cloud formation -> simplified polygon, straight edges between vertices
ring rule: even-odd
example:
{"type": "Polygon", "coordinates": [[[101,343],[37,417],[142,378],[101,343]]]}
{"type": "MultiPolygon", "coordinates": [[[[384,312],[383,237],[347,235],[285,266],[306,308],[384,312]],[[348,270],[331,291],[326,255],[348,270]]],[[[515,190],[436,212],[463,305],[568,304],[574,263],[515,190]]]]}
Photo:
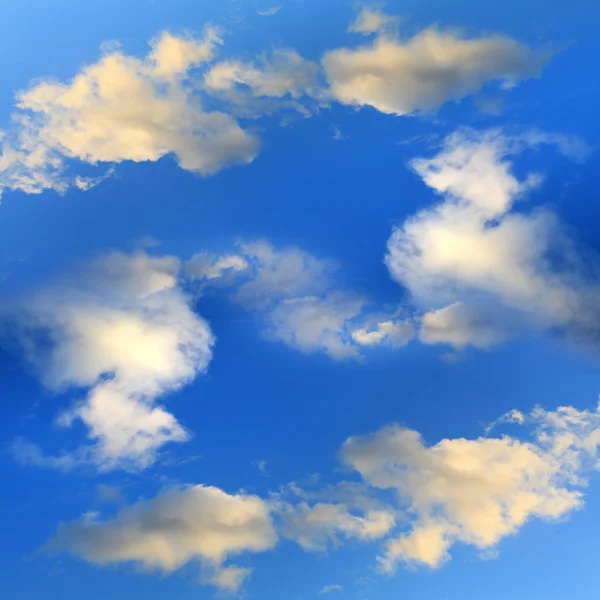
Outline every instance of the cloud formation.
{"type": "Polygon", "coordinates": [[[329,593],[336,592],[341,592],[343,591],[343,587],[341,585],[337,584],[330,584],[332,585],[327,585],[322,588],[318,593],[318,595],[331,594],[329,593]]]}
{"type": "Polygon", "coordinates": [[[357,16],[356,20],[351,24],[348,30],[355,33],[360,33],[366,35],[383,32],[398,25],[399,19],[395,17],[386,14],[380,10],[373,7],[363,7],[357,16]]]}
{"type": "Polygon", "coordinates": [[[200,252],[186,263],[186,271],[192,279],[200,281],[201,285],[231,285],[234,289],[233,300],[245,308],[259,315],[264,325],[263,334],[267,339],[282,342],[304,353],[324,352],[334,359],[357,358],[361,347],[383,344],[395,347],[403,346],[414,337],[413,325],[406,321],[400,321],[389,315],[383,320],[374,320],[370,301],[361,294],[347,289],[340,283],[337,263],[331,260],[318,258],[299,248],[276,248],[265,240],[239,244],[238,252],[219,256],[200,252]]]}
{"type": "Polygon", "coordinates": [[[393,347],[401,347],[407,344],[410,340],[414,338],[415,332],[413,324],[408,321],[396,321],[387,320],[378,322],[373,328],[367,328],[363,327],[352,332],[352,337],[355,342],[363,346],[372,346],[382,344],[386,344],[393,347]]]}
{"type": "Polygon", "coordinates": [[[320,502],[310,505],[304,501],[294,505],[287,505],[283,511],[284,523],[282,534],[286,537],[295,541],[305,550],[314,551],[325,551],[329,545],[337,546],[341,544],[340,536],[345,539],[356,539],[362,541],[373,541],[386,536],[395,524],[394,514],[388,510],[371,508],[365,511],[363,515],[352,514],[347,506],[342,503],[326,503],[320,502]]]}
{"type": "MultiPolygon", "coordinates": [[[[219,29],[208,26],[201,37],[179,36],[164,32],[150,42],[151,50],[144,58],[130,56],[113,44],[97,62],[86,66],[68,83],[47,79],[18,94],[10,130],[0,134],[0,190],[20,190],[31,195],[50,189],[62,193],[73,186],[85,191],[101,182],[107,173],[92,177],[69,174],[78,161],[87,164],[154,161],[171,154],[182,169],[208,176],[232,165],[251,163],[260,151],[258,137],[240,127],[237,118],[256,118],[286,110],[294,110],[307,117],[335,101],[352,106],[370,106],[386,114],[402,115],[431,111],[447,103],[479,92],[482,87],[494,81],[507,88],[527,78],[538,76],[552,53],[535,51],[517,41],[499,34],[469,39],[456,32],[427,28],[406,41],[397,37],[398,19],[373,9],[364,8],[349,31],[376,37],[369,44],[327,51],[320,62],[304,59],[294,48],[278,48],[249,60],[229,58],[215,62],[215,49],[222,44],[219,29]]],[[[275,7],[259,14],[275,14],[275,7]]]]}
{"type": "Polygon", "coordinates": [[[581,159],[586,151],[581,142],[561,136],[532,132],[512,137],[497,129],[481,133],[464,129],[448,137],[439,153],[431,158],[413,160],[412,168],[441,199],[439,203],[418,213],[395,228],[388,242],[387,265],[393,277],[407,289],[418,308],[425,311],[420,336],[425,343],[448,343],[460,348],[470,344],[485,349],[520,330],[534,327],[562,331],[571,338],[589,341],[596,336],[600,322],[597,308],[600,289],[596,283],[597,261],[579,253],[556,216],[547,209],[539,208],[530,211],[514,210],[515,205],[542,182],[542,177],[534,172],[519,178],[513,172],[512,157],[527,148],[536,148],[543,144],[553,145],[573,159],[581,159]]]}
{"type": "Polygon", "coordinates": [[[0,160],[0,189],[18,189],[28,193],[38,193],[50,188],[62,193],[72,184],[82,189],[81,178],[71,178],[66,172],[68,158],[95,165],[100,162],[116,163],[124,161],[155,161],[171,153],[183,169],[206,175],[212,174],[230,165],[251,162],[258,152],[258,139],[241,129],[232,117],[222,112],[204,110],[190,78],[190,71],[212,59],[215,46],[221,43],[217,29],[207,28],[202,38],[182,37],[164,33],[150,43],[152,48],[146,57],[139,59],[114,49],[109,51],[97,62],[84,67],[68,84],[47,80],[17,95],[17,113],[13,116],[14,128],[2,141],[0,160]]]}
{"type": "Polygon", "coordinates": [[[226,590],[236,592],[252,570],[235,566],[223,566],[224,562],[232,556],[269,550],[275,546],[277,539],[268,504],[256,496],[241,494],[231,495],[215,487],[195,485],[187,487],[168,489],[149,501],[140,501],[119,511],[114,517],[103,521],[92,515],[87,515],[76,521],[60,525],[56,534],[46,546],[47,550],[65,550],[90,563],[102,566],[121,563],[134,563],[148,570],[158,570],[168,574],[193,561],[201,564],[201,580],[226,590]]]}
{"type": "Polygon", "coordinates": [[[354,48],[341,48],[326,52],[321,61],[329,84],[329,93],[338,102],[355,106],[370,106],[386,114],[403,115],[436,110],[449,101],[455,101],[478,92],[488,83],[497,82],[507,88],[525,79],[538,76],[551,54],[547,52],[537,52],[511,38],[497,35],[469,39],[454,31],[444,31],[431,27],[423,30],[408,40],[398,39],[394,32],[393,19],[378,11],[364,10],[351,28],[354,32],[379,34],[370,44],[354,48]]]}
{"type": "Polygon", "coordinates": [[[207,88],[213,92],[230,93],[236,90],[236,86],[244,86],[250,89],[253,95],[261,97],[282,98],[288,95],[292,98],[298,98],[304,95],[317,96],[321,95],[320,88],[318,81],[319,69],[317,64],[303,58],[294,49],[274,49],[270,56],[263,54],[256,63],[249,63],[236,60],[229,60],[217,63],[206,73],[204,81],[207,88]]]}
{"type": "Polygon", "coordinates": [[[207,323],[190,309],[190,300],[178,286],[179,261],[173,257],[156,258],[141,252],[130,255],[115,252],[86,263],[76,277],[44,288],[2,310],[2,317],[48,389],[58,392],[73,388],[87,388],[85,399],[60,415],[57,422],[62,427],[68,427],[78,420],[86,426],[91,444],[74,453],[56,457],[46,457],[35,447],[20,440],[14,448],[18,458],[25,462],[67,469],[81,463],[91,463],[104,470],[120,467],[137,469],[146,467],[154,461],[158,450],[167,442],[184,442],[189,434],[173,415],[156,403],[158,398],[192,381],[197,374],[205,371],[211,359],[214,338],[207,323]]]}
{"type": "Polygon", "coordinates": [[[418,432],[396,426],[388,426],[373,434],[349,438],[341,449],[344,463],[357,470],[365,481],[376,488],[395,490],[400,507],[405,511],[410,521],[409,530],[385,542],[385,553],[379,559],[382,569],[391,573],[399,561],[436,567],[449,558],[451,546],[460,541],[482,550],[495,548],[501,539],[517,532],[530,518],[556,519],[583,505],[580,488],[586,484],[585,474],[598,467],[598,449],[600,441],[599,411],[580,411],[572,407],[563,407],[549,412],[537,407],[527,419],[516,410],[496,422],[527,422],[533,425],[535,442],[524,442],[511,437],[466,439],[445,439],[432,446],[426,445],[418,432]]]}
{"type": "Polygon", "coordinates": [[[101,566],[132,563],[168,574],[193,561],[200,564],[200,582],[237,592],[252,569],[226,563],[233,556],[272,550],[281,536],[296,542],[305,550],[322,552],[350,541],[382,543],[382,553],[378,558],[381,571],[392,573],[400,562],[436,568],[451,557],[452,546],[460,542],[490,553],[504,537],[516,534],[530,519],[556,520],[583,506],[583,493],[589,474],[599,469],[600,427],[600,406],[592,410],[563,406],[551,412],[538,406],[528,415],[513,410],[495,421],[494,428],[509,422],[528,428],[526,441],[508,436],[490,437],[491,426],[486,429],[486,436],[473,439],[447,438],[429,446],[417,431],[391,424],[373,433],[347,438],[339,454],[344,465],[360,474],[361,481],[343,481],[316,491],[307,491],[292,483],[286,488],[294,495],[291,499],[284,490],[265,499],[243,493],[231,495],[215,487],[199,485],[166,489],[154,498],[121,508],[115,516],[103,519],[93,512],[61,526],[45,548],[66,551],[86,561],[101,566]]]}

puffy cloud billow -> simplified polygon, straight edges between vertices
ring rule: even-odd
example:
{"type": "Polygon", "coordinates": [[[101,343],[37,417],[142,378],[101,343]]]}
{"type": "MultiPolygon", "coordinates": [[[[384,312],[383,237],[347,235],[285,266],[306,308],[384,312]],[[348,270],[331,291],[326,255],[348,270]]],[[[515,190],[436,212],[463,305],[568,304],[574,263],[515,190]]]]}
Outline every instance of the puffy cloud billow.
{"type": "Polygon", "coordinates": [[[103,470],[121,467],[136,469],[147,467],[155,460],[158,450],[167,442],[184,442],[190,435],[173,415],[157,403],[158,399],[190,382],[207,368],[211,358],[214,338],[207,323],[192,311],[190,298],[182,291],[178,281],[180,262],[174,257],[152,257],[142,252],[129,255],[114,252],[84,264],[76,275],[57,284],[47,286],[1,308],[2,319],[47,388],[56,392],[77,389],[87,390],[84,399],[59,415],[57,423],[64,428],[78,421],[83,422],[91,443],[75,452],[55,457],[43,455],[38,448],[22,440],[13,446],[17,457],[24,462],[67,469],[80,464],[92,464],[103,470]]]}
{"type": "Polygon", "coordinates": [[[340,103],[357,106],[370,106],[386,114],[404,115],[435,110],[447,102],[478,93],[485,84],[496,82],[505,87],[513,86],[522,80],[538,76],[551,55],[549,51],[536,51],[510,37],[495,35],[469,38],[456,31],[445,31],[432,27],[425,29],[408,39],[402,39],[397,36],[393,19],[379,12],[367,9],[361,13],[351,30],[363,34],[377,33],[373,42],[358,47],[340,48],[327,52],[321,61],[329,84],[329,94],[340,103]]]}
{"type": "Polygon", "coordinates": [[[194,70],[212,59],[215,47],[221,43],[218,31],[208,27],[202,38],[176,36],[165,32],[151,42],[151,50],[143,59],[131,56],[118,49],[108,50],[98,62],[85,66],[70,82],[44,81],[17,95],[17,113],[13,116],[14,126],[1,140],[0,169],[0,189],[22,190],[27,193],[38,193],[50,188],[63,193],[71,184],[85,190],[98,182],[93,178],[71,177],[66,171],[68,159],[76,159],[88,164],[152,161],[171,153],[183,169],[208,176],[230,165],[251,162],[258,152],[258,140],[241,128],[234,118],[223,112],[204,109],[191,75],[194,70]]]}
{"type": "Polygon", "coordinates": [[[45,547],[50,550],[65,550],[89,562],[100,566],[123,563],[137,564],[147,570],[158,570],[166,574],[174,571],[191,562],[200,563],[201,580],[224,590],[235,592],[250,574],[252,569],[223,564],[232,556],[269,550],[276,544],[277,539],[268,504],[258,497],[246,494],[229,494],[215,487],[195,485],[186,487],[167,489],[151,500],[138,502],[121,510],[110,519],[100,520],[94,515],[87,515],[80,519],[60,526],[55,536],[45,547]]]}
{"type": "Polygon", "coordinates": [[[423,312],[420,335],[424,343],[449,343],[459,348],[469,345],[485,348],[532,328],[560,331],[570,338],[585,342],[596,339],[600,320],[598,305],[600,288],[597,282],[598,259],[578,249],[556,215],[544,207],[526,210],[516,208],[542,181],[541,174],[531,173],[519,178],[513,172],[514,156],[524,150],[546,144],[553,145],[570,158],[579,160],[586,154],[585,146],[576,139],[534,132],[511,136],[497,130],[482,132],[462,129],[448,137],[439,153],[432,157],[413,160],[412,168],[441,199],[438,203],[417,213],[395,228],[389,240],[386,262],[392,276],[410,292],[412,302],[423,312]]]}

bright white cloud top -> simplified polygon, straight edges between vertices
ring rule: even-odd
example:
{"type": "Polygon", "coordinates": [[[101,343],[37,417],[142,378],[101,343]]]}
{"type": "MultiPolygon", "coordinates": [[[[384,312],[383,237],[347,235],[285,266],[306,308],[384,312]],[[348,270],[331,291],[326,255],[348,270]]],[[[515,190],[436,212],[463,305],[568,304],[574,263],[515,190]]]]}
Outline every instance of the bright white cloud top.
{"type": "Polygon", "coordinates": [[[559,329],[580,342],[592,338],[598,330],[599,321],[597,307],[600,290],[594,277],[594,265],[598,259],[577,251],[576,244],[568,237],[556,215],[546,208],[516,212],[516,205],[543,181],[540,174],[532,173],[520,179],[513,174],[511,158],[526,148],[535,148],[542,144],[556,145],[560,151],[577,160],[586,152],[579,140],[533,132],[518,136],[507,135],[500,131],[459,131],[445,140],[442,150],[431,159],[417,159],[411,163],[415,171],[442,200],[431,208],[425,209],[396,228],[388,242],[387,265],[393,277],[410,291],[413,301],[420,307],[433,309],[422,318],[421,340],[427,343],[446,342],[459,348],[468,345],[486,348],[502,340],[516,330],[534,327],[559,329]]]}
{"type": "Polygon", "coordinates": [[[71,279],[40,290],[8,310],[16,337],[30,363],[37,369],[44,384],[55,392],[76,388],[89,388],[85,399],[60,415],[57,422],[62,428],[81,420],[86,427],[91,444],[73,453],[55,457],[46,457],[35,447],[21,441],[13,448],[22,461],[66,469],[82,464],[93,464],[103,471],[120,467],[137,469],[149,466],[154,460],[159,449],[168,442],[184,442],[189,434],[173,415],[156,403],[158,398],[184,385],[206,370],[212,355],[213,336],[207,323],[191,311],[189,299],[178,286],[179,262],[175,257],[154,258],[140,252],[132,255],[113,253],[89,262],[71,279]]]}

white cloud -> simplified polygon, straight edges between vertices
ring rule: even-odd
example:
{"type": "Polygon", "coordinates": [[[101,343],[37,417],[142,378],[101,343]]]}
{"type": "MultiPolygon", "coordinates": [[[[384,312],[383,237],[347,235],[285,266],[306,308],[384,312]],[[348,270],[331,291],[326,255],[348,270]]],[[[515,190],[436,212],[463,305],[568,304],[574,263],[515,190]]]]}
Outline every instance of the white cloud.
{"type": "MultiPolygon", "coordinates": [[[[387,541],[380,563],[385,571],[392,571],[398,561],[419,563],[435,567],[448,558],[451,546],[458,542],[473,545],[480,549],[493,549],[503,537],[513,534],[531,517],[556,519],[581,506],[582,494],[571,486],[578,481],[573,476],[581,465],[581,451],[572,437],[563,453],[556,450],[565,436],[574,432],[570,423],[564,434],[553,424],[546,437],[539,436],[537,445],[511,438],[445,439],[432,446],[426,446],[418,432],[391,425],[371,435],[349,438],[343,446],[342,455],[344,462],[357,470],[366,481],[374,487],[396,490],[400,504],[410,518],[409,531],[387,541]]],[[[599,433],[596,413],[590,423],[590,415],[575,411],[579,420],[585,421],[590,442],[586,446],[595,456],[599,433]]]]}
{"type": "Polygon", "coordinates": [[[337,592],[341,592],[343,591],[343,587],[341,585],[337,584],[330,584],[332,585],[327,585],[322,588],[318,593],[318,595],[331,594],[329,593],[337,592]]]}
{"type": "Polygon", "coordinates": [[[248,568],[225,563],[234,556],[271,550],[280,535],[294,541],[307,551],[323,551],[349,541],[383,542],[383,553],[378,560],[383,571],[393,572],[398,562],[426,565],[433,568],[450,558],[451,549],[456,542],[473,546],[486,556],[496,556],[499,541],[519,531],[532,518],[556,520],[583,506],[583,492],[589,473],[600,468],[600,405],[594,410],[580,410],[568,405],[549,412],[538,406],[528,415],[512,410],[494,423],[511,422],[530,427],[527,442],[511,437],[449,438],[428,446],[417,431],[391,425],[372,434],[348,438],[341,448],[342,462],[359,473],[363,481],[333,483],[318,491],[308,491],[292,483],[267,501],[244,493],[230,495],[217,488],[200,485],[168,489],[151,500],[138,502],[122,509],[113,517],[101,520],[95,512],[61,526],[46,548],[66,551],[98,566],[132,562],[146,569],[170,573],[195,560],[200,566],[200,581],[236,592],[252,571],[248,568]],[[297,500],[289,500],[289,491],[297,500]]]}
{"type": "Polygon", "coordinates": [[[408,321],[397,322],[391,321],[381,321],[373,328],[361,328],[352,332],[352,337],[355,342],[364,346],[371,346],[383,343],[386,343],[394,347],[401,347],[407,344],[410,340],[414,338],[414,326],[408,321]]]}
{"type": "Polygon", "coordinates": [[[267,323],[266,336],[281,341],[303,352],[308,353],[323,350],[331,357],[337,359],[357,357],[357,350],[350,342],[346,327],[347,322],[359,316],[365,303],[360,297],[340,292],[333,292],[322,298],[311,296],[285,299],[274,307],[266,317],[267,323]]]}
{"type": "MultiPolygon", "coordinates": [[[[384,31],[371,44],[356,48],[341,48],[325,53],[322,62],[330,87],[330,95],[341,103],[357,106],[371,106],[384,113],[402,115],[433,110],[452,100],[458,100],[478,92],[488,82],[499,82],[504,85],[513,85],[521,80],[539,75],[544,64],[550,56],[547,52],[539,53],[510,38],[497,35],[469,39],[456,32],[444,32],[434,28],[427,28],[405,42],[384,31]]],[[[369,33],[384,30],[390,24],[389,18],[376,11],[367,10],[362,12],[353,27],[354,31],[369,33]]]]}
{"type": "Polygon", "coordinates": [[[277,539],[267,503],[255,496],[244,494],[230,495],[215,487],[196,485],[188,487],[168,489],[149,501],[140,501],[119,511],[116,516],[103,521],[92,515],[59,526],[57,533],[45,548],[52,550],[65,550],[91,563],[103,566],[122,563],[134,563],[146,569],[170,573],[193,561],[199,562],[203,573],[203,580],[226,590],[236,591],[250,573],[251,569],[222,565],[230,557],[250,552],[254,553],[269,550],[275,546],[277,539]]]}
{"type": "Polygon", "coordinates": [[[357,294],[339,289],[336,280],[336,265],[333,261],[318,259],[308,253],[293,247],[277,249],[267,242],[261,241],[241,245],[242,254],[249,265],[248,279],[239,286],[234,297],[241,305],[262,315],[266,326],[264,332],[268,339],[277,340],[306,353],[321,351],[336,359],[358,356],[349,331],[349,321],[360,315],[366,303],[364,299],[357,294]]]}
{"type": "Polygon", "coordinates": [[[304,550],[317,551],[325,551],[330,544],[336,546],[340,544],[340,536],[346,539],[355,539],[363,541],[372,541],[386,536],[395,524],[394,514],[387,510],[372,508],[364,511],[364,516],[352,514],[344,503],[317,503],[311,506],[305,502],[301,502],[294,506],[288,505],[281,510],[284,520],[282,535],[297,542],[304,550]]]}
{"type": "Polygon", "coordinates": [[[594,283],[593,270],[576,252],[573,242],[565,235],[557,218],[547,210],[512,212],[513,205],[541,182],[541,177],[534,173],[519,179],[513,174],[510,156],[526,148],[548,143],[558,146],[561,151],[576,159],[582,155],[582,144],[561,137],[534,133],[510,137],[499,131],[484,132],[460,131],[450,136],[439,153],[434,158],[413,160],[412,166],[425,183],[442,197],[442,201],[432,207],[421,211],[395,229],[388,243],[387,265],[393,277],[407,288],[419,308],[432,311],[424,316],[421,340],[427,343],[447,342],[461,348],[469,344],[485,348],[498,342],[518,328],[542,327],[564,329],[571,336],[582,338],[592,337],[600,324],[597,307],[600,288],[594,283]]]}
{"type": "Polygon", "coordinates": [[[260,474],[264,476],[268,476],[269,474],[268,461],[264,459],[259,459],[261,460],[252,461],[252,463],[251,464],[255,466],[258,470],[260,474]]]}
{"type": "Polygon", "coordinates": [[[300,249],[293,247],[278,249],[266,241],[241,244],[242,254],[246,257],[253,271],[251,278],[240,286],[236,294],[237,301],[247,307],[258,307],[268,305],[271,301],[323,294],[327,290],[331,288],[337,265],[334,261],[318,258],[300,249]]]}
{"type": "MultiPolygon", "coordinates": [[[[559,459],[571,482],[580,485],[585,485],[587,481],[584,476],[592,469],[599,469],[598,453],[600,446],[600,403],[595,410],[579,410],[571,406],[562,406],[553,411],[548,411],[538,406],[532,412],[528,420],[536,425],[536,436],[538,443],[542,446],[550,449],[551,453],[559,459]]],[[[518,415],[515,420],[520,420],[518,415]]]]}
{"type": "Polygon", "coordinates": [[[356,20],[349,26],[349,31],[366,35],[376,33],[380,33],[388,29],[398,25],[399,19],[388,15],[377,9],[372,7],[364,7],[357,16],[356,20]]]}
{"type": "Polygon", "coordinates": [[[235,274],[248,268],[248,263],[242,256],[231,254],[220,256],[208,253],[198,253],[191,258],[185,265],[186,274],[192,279],[203,280],[208,280],[219,279],[223,277],[228,273],[235,274]]]}
{"type": "Polygon", "coordinates": [[[216,111],[204,111],[191,83],[188,71],[212,59],[215,46],[221,42],[217,31],[208,27],[202,39],[179,37],[165,32],[152,42],[152,50],[145,58],[139,59],[112,48],[97,62],[85,67],[68,83],[45,81],[18,95],[13,131],[3,139],[0,160],[0,188],[20,189],[28,193],[37,193],[49,188],[62,192],[71,184],[82,188],[82,179],[72,179],[66,173],[66,159],[77,159],[87,163],[133,161],[155,161],[168,154],[173,154],[183,169],[209,175],[233,164],[251,162],[256,155],[258,147],[257,139],[241,129],[232,116],[216,111]]]}
{"type": "MultiPolygon", "coordinates": [[[[143,58],[128,55],[117,44],[104,45],[104,54],[97,62],[84,66],[72,80],[63,83],[47,79],[18,94],[10,131],[0,134],[0,189],[39,193],[50,188],[62,194],[72,186],[85,190],[101,182],[103,176],[93,177],[69,174],[77,160],[88,164],[151,161],[172,154],[182,169],[208,176],[232,165],[250,163],[259,152],[258,137],[240,127],[236,117],[255,118],[290,109],[308,117],[334,100],[356,106],[370,105],[385,113],[406,114],[435,109],[443,104],[478,92],[484,85],[495,80],[506,86],[539,74],[550,53],[538,53],[507,37],[493,36],[470,39],[429,27],[406,41],[396,39],[397,19],[372,8],[365,8],[350,30],[366,34],[377,33],[370,45],[326,51],[320,64],[301,57],[295,49],[276,49],[250,60],[227,59],[214,63],[215,48],[222,43],[218,29],[207,26],[202,37],[180,36],[164,32],[151,42],[151,51],[143,58]]],[[[274,14],[278,6],[258,13],[274,14]]]]}
{"type": "Polygon", "coordinates": [[[257,10],[257,14],[261,16],[272,16],[281,10],[282,6],[274,6],[269,8],[261,10],[257,10]]]}
{"type": "Polygon", "coordinates": [[[105,174],[97,177],[90,177],[76,176],[74,180],[74,186],[83,191],[87,191],[98,185],[107,179],[111,177],[114,173],[114,169],[110,168],[105,174]]]}
{"type": "Polygon", "coordinates": [[[252,573],[252,569],[233,566],[229,566],[220,569],[214,574],[206,580],[206,582],[224,591],[232,593],[237,593],[252,573]]]}
{"type": "Polygon", "coordinates": [[[15,448],[18,457],[27,462],[68,469],[80,462],[93,463],[101,469],[124,468],[143,468],[152,463],[159,448],[168,442],[183,442],[190,436],[173,415],[157,404],[158,398],[188,383],[208,367],[214,339],[207,323],[191,311],[189,299],[178,286],[179,261],[173,257],[156,258],[141,252],[133,255],[113,253],[89,262],[73,279],[40,290],[5,310],[3,316],[11,326],[28,359],[37,369],[45,386],[54,391],[75,387],[88,389],[85,399],[60,416],[57,424],[66,428],[76,421],[82,421],[93,444],[72,455],[46,457],[28,443],[20,442],[15,448]]]}
{"type": "Polygon", "coordinates": [[[237,253],[219,255],[199,253],[186,263],[186,273],[190,279],[203,281],[205,285],[223,286],[228,285],[234,287],[233,300],[245,308],[259,315],[264,324],[263,334],[269,340],[282,342],[304,353],[324,352],[334,359],[357,358],[361,347],[383,344],[392,347],[401,347],[414,337],[414,327],[410,322],[394,320],[390,315],[373,315],[371,303],[360,294],[346,289],[340,284],[337,264],[333,261],[318,258],[296,247],[277,248],[265,241],[238,244],[237,253]]]}
{"type": "Polygon", "coordinates": [[[238,60],[231,60],[220,62],[211,67],[205,76],[205,84],[209,90],[224,92],[233,90],[237,86],[242,85],[251,88],[253,95],[280,98],[289,95],[295,99],[306,94],[311,95],[318,95],[318,86],[317,81],[319,69],[317,64],[302,58],[294,49],[278,49],[273,51],[270,57],[263,54],[257,63],[245,63],[238,60]]]}
{"type": "Polygon", "coordinates": [[[495,322],[494,316],[489,313],[485,313],[475,306],[468,306],[458,301],[443,308],[425,313],[421,318],[421,325],[418,338],[425,344],[449,344],[458,349],[462,349],[467,346],[472,346],[482,349],[487,349],[502,342],[506,337],[506,333],[503,329],[503,324],[495,322]]]}
{"type": "Polygon", "coordinates": [[[513,409],[503,415],[494,421],[488,426],[485,429],[485,433],[488,434],[496,427],[502,424],[507,423],[512,423],[522,425],[524,424],[526,419],[524,414],[520,410],[513,409]]]}

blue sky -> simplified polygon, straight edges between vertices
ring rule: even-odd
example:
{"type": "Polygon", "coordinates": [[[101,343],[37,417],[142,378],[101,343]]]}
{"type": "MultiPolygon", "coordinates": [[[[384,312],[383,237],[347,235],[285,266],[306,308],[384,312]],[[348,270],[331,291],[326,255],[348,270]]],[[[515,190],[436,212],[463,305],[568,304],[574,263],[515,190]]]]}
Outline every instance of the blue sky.
{"type": "Polygon", "coordinates": [[[4,411],[0,424],[2,598],[98,598],[310,598],[471,600],[593,598],[597,585],[594,544],[600,530],[598,372],[600,214],[596,200],[600,135],[597,7],[590,1],[559,3],[389,2],[382,4],[306,0],[201,2],[31,2],[0,7],[0,285],[0,377],[4,411]]]}

